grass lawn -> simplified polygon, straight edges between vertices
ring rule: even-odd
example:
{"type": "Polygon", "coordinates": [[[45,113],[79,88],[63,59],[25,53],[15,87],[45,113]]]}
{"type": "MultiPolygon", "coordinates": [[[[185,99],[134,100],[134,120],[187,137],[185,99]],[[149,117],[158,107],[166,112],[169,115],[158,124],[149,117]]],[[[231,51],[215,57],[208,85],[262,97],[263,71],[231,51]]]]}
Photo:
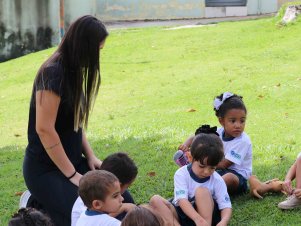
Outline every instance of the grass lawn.
{"type": "MultiPolygon", "coordinates": [[[[177,168],[171,159],[178,145],[191,135],[200,124],[219,125],[212,108],[213,97],[225,91],[230,91],[242,95],[248,109],[248,116],[246,130],[253,143],[253,171],[262,181],[277,177],[283,180],[287,170],[301,149],[301,101],[301,53],[300,49],[301,37],[301,28],[300,23],[284,27],[275,26],[275,17],[258,20],[220,23],[215,25],[185,29],[169,30],[165,27],[112,30],[101,56],[102,86],[90,119],[87,135],[94,150],[101,159],[111,153],[118,151],[126,151],[134,159],[139,168],[138,178],[130,190],[138,203],[147,202],[152,195],[157,194],[167,197],[173,196],[173,175],[177,168]],[[196,112],[187,112],[192,107],[196,112]]],[[[0,212],[0,225],[6,225],[12,213],[18,209],[19,196],[14,193],[26,190],[22,174],[22,162],[27,141],[26,137],[29,103],[33,80],[40,65],[56,48],[52,48],[0,64],[0,212]]],[[[233,216],[230,225],[300,225],[300,210],[284,211],[277,209],[276,204],[286,198],[281,194],[266,195],[263,200],[257,200],[247,195],[232,199],[233,207],[233,216]]]]}

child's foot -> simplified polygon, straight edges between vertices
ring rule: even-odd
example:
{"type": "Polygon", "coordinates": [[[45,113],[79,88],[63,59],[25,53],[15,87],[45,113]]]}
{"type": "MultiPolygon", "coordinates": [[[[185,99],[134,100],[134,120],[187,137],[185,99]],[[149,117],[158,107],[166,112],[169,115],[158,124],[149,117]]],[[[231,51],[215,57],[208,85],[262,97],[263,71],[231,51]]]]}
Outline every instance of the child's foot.
{"type": "Polygon", "coordinates": [[[281,202],[278,204],[278,208],[283,209],[293,209],[299,207],[301,207],[301,199],[297,198],[294,194],[290,196],[285,200],[286,201],[281,202]]]}
{"type": "Polygon", "coordinates": [[[177,165],[181,167],[187,165],[189,163],[187,158],[185,154],[182,150],[178,150],[174,155],[174,160],[177,165]]]}

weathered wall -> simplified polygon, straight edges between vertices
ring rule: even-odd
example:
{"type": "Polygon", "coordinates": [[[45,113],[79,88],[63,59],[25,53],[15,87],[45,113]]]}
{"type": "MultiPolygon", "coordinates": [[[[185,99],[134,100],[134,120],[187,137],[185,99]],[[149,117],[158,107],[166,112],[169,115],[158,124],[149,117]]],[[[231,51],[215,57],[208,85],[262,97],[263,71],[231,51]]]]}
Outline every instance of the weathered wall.
{"type": "MultiPolygon", "coordinates": [[[[58,44],[60,39],[59,24],[60,0],[0,0],[0,62],[9,59],[17,57],[35,51],[47,48],[54,45],[58,44]]],[[[104,21],[144,20],[154,20],[196,18],[209,17],[207,12],[210,7],[205,6],[205,0],[63,0],[64,4],[64,24],[66,29],[72,21],[80,16],[86,14],[94,15],[104,21]]],[[[232,12],[231,16],[260,14],[277,12],[280,5],[291,0],[247,0],[247,7],[231,7],[232,12]]],[[[210,17],[229,16],[231,14],[225,14],[218,15],[216,12],[218,8],[211,7],[210,17]]],[[[221,11],[228,11],[223,7],[219,7],[221,11]]]]}
{"type": "Polygon", "coordinates": [[[96,16],[101,19],[105,21],[136,20],[172,19],[195,18],[200,18],[204,17],[205,0],[132,0],[88,0],[84,1],[80,0],[65,0],[65,19],[67,24],[69,20],[72,21],[79,16],[88,13],[96,16]],[[74,7],[75,4],[78,7],[74,7]]]}
{"type": "Polygon", "coordinates": [[[248,11],[248,15],[264,14],[269,13],[276,13],[283,3],[295,1],[297,0],[248,0],[247,5],[248,11]]]}
{"type": "Polygon", "coordinates": [[[269,13],[273,13],[277,12],[277,4],[278,6],[277,0],[248,0],[247,6],[248,10],[248,15],[262,14],[269,13]]]}
{"type": "Polygon", "coordinates": [[[32,52],[44,49],[57,44],[59,39],[58,32],[59,17],[58,12],[59,6],[58,1],[44,0],[0,0],[0,62],[9,59],[17,57],[32,52]]]}

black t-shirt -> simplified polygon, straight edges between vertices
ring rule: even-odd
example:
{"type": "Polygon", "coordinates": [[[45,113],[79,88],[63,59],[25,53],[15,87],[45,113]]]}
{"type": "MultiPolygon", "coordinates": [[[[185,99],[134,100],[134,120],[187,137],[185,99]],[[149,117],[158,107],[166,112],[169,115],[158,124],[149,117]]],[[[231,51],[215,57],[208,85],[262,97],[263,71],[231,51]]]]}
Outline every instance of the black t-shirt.
{"type": "Polygon", "coordinates": [[[67,90],[68,84],[64,83],[63,68],[59,63],[53,63],[44,68],[43,74],[39,74],[33,85],[33,92],[30,103],[28,130],[28,139],[27,154],[41,162],[46,163],[46,166],[51,167],[56,167],[46,152],[35,129],[36,125],[36,91],[45,90],[52,91],[61,98],[60,104],[58,110],[55,124],[55,128],[60,138],[61,142],[68,157],[73,164],[75,166],[80,163],[82,154],[82,131],[79,127],[78,131],[74,131],[74,114],[72,105],[67,90]]]}

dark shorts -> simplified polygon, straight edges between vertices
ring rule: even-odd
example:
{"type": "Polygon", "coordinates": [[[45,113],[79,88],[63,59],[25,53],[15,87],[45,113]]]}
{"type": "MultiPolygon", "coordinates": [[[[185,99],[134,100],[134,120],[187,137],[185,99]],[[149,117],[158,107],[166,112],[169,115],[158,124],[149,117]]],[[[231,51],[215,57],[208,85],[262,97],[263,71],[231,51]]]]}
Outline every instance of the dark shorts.
{"type": "MultiPolygon", "coordinates": [[[[194,221],[189,218],[182,210],[179,206],[175,206],[172,202],[171,204],[175,207],[179,220],[179,222],[181,226],[195,226],[195,225],[194,221]]],[[[220,211],[216,202],[214,200],[214,209],[212,215],[212,225],[217,225],[221,220],[221,215],[220,211]]],[[[192,205],[196,210],[196,206],[194,201],[190,203],[192,204],[192,205]]]]}
{"type": "Polygon", "coordinates": [[[229,169],[217,169],[216,172],[221,176],[222,176],[228,173],[231,173],[238,177],[239,181],[239,183],[236,193],[233,195],[237,195],[244,194],[246,193],[248,189],[247,180],[240,174],[233,170],[229,169]]]}

